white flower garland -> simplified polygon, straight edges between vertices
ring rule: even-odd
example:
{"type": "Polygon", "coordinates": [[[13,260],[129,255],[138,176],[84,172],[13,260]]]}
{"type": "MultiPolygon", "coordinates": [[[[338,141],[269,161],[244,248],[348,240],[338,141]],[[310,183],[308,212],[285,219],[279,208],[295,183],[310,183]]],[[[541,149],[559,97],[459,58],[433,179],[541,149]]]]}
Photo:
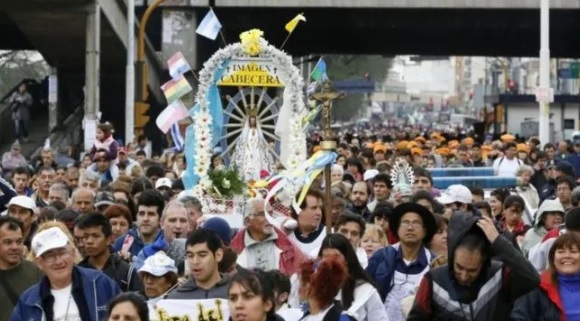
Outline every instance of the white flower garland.
{"type": "MultiPolygon", "coordinates": [[[[200,85],[196,97],[196,102],[200,105],[200,110],[193,118],[196,130],[196,163],[194,171],[200,178],[200,183],[195,186],[193,192],[196,197],[201,198],[204,190],[211,188],[207,174],[210,165],[211,155],[211,145],[213,134],[211,128],[211,116],[209,112],[209,102],[207,97],[210,86],[215,82],[214,76],[215,72],[227,60],[239,58],[252,58],[244,52],[242,43],[233,43],[219,50],[208,60],[204,63],[204,67],[199,74],[200,85]]],[[[305,107],[303,93],[303,80],[299,70],[293,64],[292,57],[271,45],[265,39],[260,38],[261,53],[258,57],[272,60],[278,69],[278,75],[281,81],[285,86],[283,98],[283,105],[281,109],[288,108],[291,112],[289,131],[290,138],[289,143],[290,148],[289,152],[291,156],[286,169],[291,170],[306,161],[306,137],[302,125],[302,119],[305,113],[305,107]]]]}

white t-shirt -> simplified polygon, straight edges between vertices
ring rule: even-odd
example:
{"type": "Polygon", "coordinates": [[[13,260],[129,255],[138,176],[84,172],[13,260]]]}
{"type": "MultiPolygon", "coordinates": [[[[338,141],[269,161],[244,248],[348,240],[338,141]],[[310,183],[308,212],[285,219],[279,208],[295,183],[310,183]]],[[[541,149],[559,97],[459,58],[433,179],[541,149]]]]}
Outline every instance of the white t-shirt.
{"type": "Polygon", "coordinates": [[[53,311],[54,321],[82,321],[77,305],[72,296],[72,284],[62,289],[57,290],[51,289],[51,293],[54,298],[53,311]]]}
{"type": "Polygon", "coordinates": [[[518,169],[524,163],[515,156],[511,161],[505,157],[500,157],[495,160],[493,164],[494,171],[496,174],[496,176],[503,177],[515,177],[518,169]]]}
{"type": "Polygon", "coordinates": [[[360,264],[364,270],[368,265],[368,259],[366,251],[363,248],[359,247],[357,248],[356,249],[356,255],[360,264]]]}

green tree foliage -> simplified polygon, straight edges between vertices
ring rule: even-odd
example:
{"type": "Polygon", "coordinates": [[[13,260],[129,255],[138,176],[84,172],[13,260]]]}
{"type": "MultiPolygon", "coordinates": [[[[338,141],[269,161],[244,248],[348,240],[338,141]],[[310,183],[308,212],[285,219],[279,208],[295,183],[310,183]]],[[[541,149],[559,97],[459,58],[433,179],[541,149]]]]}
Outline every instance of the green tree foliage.
{"type": "Polygon", "coordinates": [[[24,79],[32,79],[41,80],[49,74],[49,67],[39,54],[35,52],[25,51],[0,51],[0,97],[4,96],[6,93],[24,79]]]}
{"type": "MultiPolygon", "coordinates": [[[[355,79],[363,79],[366,73],[370,79],[380,83],[384,80],[392,64],[392,59],[377,55],[325,55],[324,58],[327,64],[327,71],[329,78],[333,81],[355,79]]],[[[333,102],[333,120],[343,120],[347,121],[352,119],[359,115],[359,112],[364,110],[368,104],[368,99],[366,94],[351,94],[344,98],[333,102]]]]}

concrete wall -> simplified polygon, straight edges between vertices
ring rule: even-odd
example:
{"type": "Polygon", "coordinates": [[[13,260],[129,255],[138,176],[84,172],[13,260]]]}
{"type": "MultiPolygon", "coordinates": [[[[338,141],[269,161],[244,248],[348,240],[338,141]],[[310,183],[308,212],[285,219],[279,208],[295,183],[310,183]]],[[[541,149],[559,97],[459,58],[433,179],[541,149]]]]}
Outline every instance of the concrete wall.
{"type": "MultiPolygon", "coordinates": [[[[580,108],[578,103],[564,105],[563,108],[561,104],[551,104],[550,109],[550,114],[552,114],[550,121],[554,126],[554,140],[568,139],[574,130],[580,130],[579,121],[580,108]],[[564,130],[564,119],[574,119],[574,129],[564,130]]],[[[537,104],[509,104],[507,107],[507,130],[512,134],[520,133],[521,125],[527,118],[531,118],[537,121],[539,114],[539,108],[537,104]]]]}
{"type": "MultiPolygon", "coordinates": [[[[313,7],[366,8],[364,7],[381,8],[455,8],[462,9],[487,8],[491,9],[498,8],[528,8],[530,9],[539,8],[539,0],[387,0],[284,0],[215,0],[215,7],[241,7],[252,6],[267,7],[294,7],[298,8],[313,7]]],[[[580,9],[580,1],[574,0],[550,0],[551,8],[568,9],[580,9]]]]}

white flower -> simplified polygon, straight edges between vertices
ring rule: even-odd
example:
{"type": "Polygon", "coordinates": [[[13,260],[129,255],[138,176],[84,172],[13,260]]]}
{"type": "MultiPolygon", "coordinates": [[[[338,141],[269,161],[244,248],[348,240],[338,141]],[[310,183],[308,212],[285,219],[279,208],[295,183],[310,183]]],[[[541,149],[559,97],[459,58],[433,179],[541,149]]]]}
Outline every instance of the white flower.
{"type": "Polygon", "coordinates": [[[225,213],[226,211],[226,205],[224,204],[217,204],[216,209],[218,213],[225,213]]]}
{"type": "Polygon", "coordinates": [[[222,164],[218,165],[215,169],[217,171],[226,171],[226,166],[222,164]]]}
{"type": "Polygon", "coordinates": [[[222,185],[225,189],[229,189],[231,187],[231,183],[228,179],[224,178],[222,181],[222,185]]]}
{"type": "Polygon", "coordinates": [[[207,177],[203,177],[200,182],[201,188],[206,191],[210,190],[213,186],[213,184],[211,180],[207,177]]]}
{"type": "Polygon", "coordinates": [[[205,176],[206,172],[205,168],[203,166],[199,166],[199,165],[195,167],[195,174],[199,176],[200,177],[201,177],[205,176]]]}

